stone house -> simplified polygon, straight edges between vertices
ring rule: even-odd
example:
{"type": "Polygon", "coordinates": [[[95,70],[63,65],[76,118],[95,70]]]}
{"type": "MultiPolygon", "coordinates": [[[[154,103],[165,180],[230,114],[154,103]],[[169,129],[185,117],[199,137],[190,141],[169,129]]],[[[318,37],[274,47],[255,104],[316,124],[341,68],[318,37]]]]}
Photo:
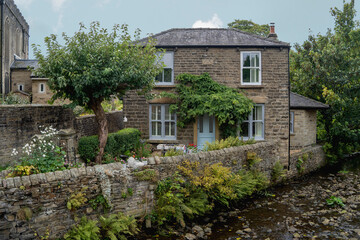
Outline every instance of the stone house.
{"type": "Polygon", "coordinates": [[[12,90],[11,86],[10,67],[14,59],[14,55],[21,59],[28,59],[29,43],[29,26],[25,19],[17,7],[13,0],[0,0],[0,22],[1,34],[0,38],[1,54],[1,65],[0,90],[0,94],[8,93],[12,90]]]}
{"type": "MultiPolygon", "coordinates": [[[[279,159],[286,165],[288,161],[290,144],[289,119],[289,56],[290,44],[279,41],[272,26],[272,31],[268,38],[257,36],[233,29],[171,29],[152,36],[157,42],[156,47],[167,50],[162,60],[166,66],[162,74],[158,77],[154,92],[169,91],[173,90],[176,84],[176,76],[181,73],[200,74],[207,72],[215,81],[243,92],[256,103],[255,107],[247,120],[242,125],[243,139],[252,138],[258,141],[278,141],[282,150],[279,159]]],[[[199,116],[195,122],[182,128],[176,127],[176,115],[169,112],[170,99],[165,98],[148,100],[132,91],[127,93],[124,99],[124,115],[127,119],[124,127],[132,127],[140,129],[145,139],[152,144],[174,144],[178,143],[185,144],[194,143],[201,146],[206,140],[210,142],[219,138],[220,134],[217,121],[213,116],[199,116]]],[[[146,43],[147,37],[139,42],[146,43]]]]}
{"type": "Polygon", "coordinates": [[[330,108],[327,104],[322,103],[308,98],[292,92],[290,92],[290,149],[293,151],[300,150],[310,146],[316,144],[316,134],[317,122],[316,124],[317,116],[317,110],[330,108]]]}

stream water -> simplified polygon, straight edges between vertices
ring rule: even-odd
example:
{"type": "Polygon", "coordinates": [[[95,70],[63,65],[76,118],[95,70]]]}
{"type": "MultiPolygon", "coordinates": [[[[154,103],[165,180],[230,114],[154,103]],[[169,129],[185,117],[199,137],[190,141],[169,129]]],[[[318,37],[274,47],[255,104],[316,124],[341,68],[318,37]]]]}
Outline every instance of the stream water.
{"type": "MultiPolygon", "coordinates": [[[[358,156],[342,166],[324,169],[306,176],[269,189],[261,196],[256,196],[238,205],[236,209],[228,211],[220,212],[204,219],[200,226],[206,239],[211,240],[229,240],[252,239],[277,240],[300,239],[360,239],[360,157],[358,156]],[[334,201],[332,206],[327,203],[326,199],[333,197],[337,197],[334,201]],[[334,202],[337,200],[345,203],[343,207],[334,202]]],[[[140,239],[184,239],[184,237],[170,237],[166,238],[149,235],[140,239]]],[[[197,231],[193,231],[192,234],[197,235],[197,231]]]]}

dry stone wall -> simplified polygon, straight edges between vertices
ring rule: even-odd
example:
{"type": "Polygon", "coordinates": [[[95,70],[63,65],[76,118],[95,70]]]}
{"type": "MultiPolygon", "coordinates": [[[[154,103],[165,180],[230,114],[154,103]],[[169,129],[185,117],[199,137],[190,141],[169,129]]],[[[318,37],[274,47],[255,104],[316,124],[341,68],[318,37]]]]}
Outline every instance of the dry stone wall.
{"type": "MultiPolygon", "coordinates": [[[[83,187],[87,187],[85,193],[88,201],[101,194],[110,200],[112,207],[111,213],[122,212],[132,216],[142,217],[151,212],[154,205],[154,190],[157,183],[145,181],[139,181],[136,177],[133,170],[125,165],[118,163],[100,165],[56,172],[11,178],[5,178],[7,171],[0,172],[0,239],[34,239],[34,231],[43,235],[48,229],[52,238],[61,237],[75,223],[74,216],[86,215],[90,218],[95,219],[97,215],[103,213],[99,210],[93,210],[88,203],[83,207],[74,212],[69,211],[66,206],[68,200],[72,193],[80,191],[83,187]],[[21,213],[27,208],[31,210],[31,216],[28,221],[22,220],[21,213]],[[128,194],[129,188],[134,194],[128,194]]],[[[260,164],[260,170],[270,175],[274,165],[279,158],[279,142],[261,142],[252,145],[248,145],[208,152],[204,152],[171,157],[159,157],[149,158],[147,168],[156,170],[159,174],[159,180],[171,175],[177,170],[177,165],[184,161],[197,161],[202,165],[220,162],[236,171],[241,169],[246,162],[247,152],[254,152],[263,160],[260,164]]],[[[296,166],[296,160],[306,152],[310,157],[306,163],[304,173],[311,171],[324,163],[324,155],[321,147],[317,146],[306,150],[291,158],[289,177],[299,176],[296,166]]]]}

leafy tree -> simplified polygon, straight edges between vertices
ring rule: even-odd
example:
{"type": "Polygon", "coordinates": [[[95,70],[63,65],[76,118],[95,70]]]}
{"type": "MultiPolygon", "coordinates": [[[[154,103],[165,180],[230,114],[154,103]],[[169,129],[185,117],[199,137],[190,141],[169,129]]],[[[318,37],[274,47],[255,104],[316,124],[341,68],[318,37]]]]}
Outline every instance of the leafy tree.
{"type": "Polygon", "coordinates": [[[321,137],[327,142],[325,149],[330,157],[334,159],[345,154],[359,150],[360,146],[360,104],[359,100],[360,92],[360,30],[358,22],[355,18],[354,0],[348,3],[344,2],[343,11],[336,8],[331,9],[331,13],[334,17],[335,21],[335,26],[334,31],[329,30],[325,35],[310,35],[308,39],[302,45],[296,44],[294,49],[297,51],[292,51],[290,57],[290,66],[292,90],[306,96],[320,101],[329,104],[331,108],[319,114],[320,125],[325,127],[319,132],[323,133],[321,137]]]}
{"type": "Polygon", "coordinates": [[[269,33],[269,30],[270,28],[268,24],[260,25],[255,23],[250,20],[239,20],[237,19],[232,22],[228,24],[228,27],[238,29],[242,31],[258,35],[265,37],[267,37],[269,33]]]}
{"type": "MultiPolygon", "coordinates": [[[[39,68],[36,74],[49,78],[48,84],[54,93],[53,99],[61,98],[70,100],[73,105],[78,105],[93,110],[99,127],[99,152],[95,162],[100,163],[103,156],[108,134],[108,126],[106,117],[101,103],[105,100],[109,100],[112,95],[116,94],[119,96],[123,95],[126,91],[135,89],[143,93],[149,91],[153,85],[155,77],[161,70],[161,64],[157,62],[156,52],[158,51],[151,40],[145,45],[137,45],[132,41],[128,31],[127,25],[115,25],[110,33],[107,29],[100,28],[99,22],[92,22],[88,30],[83,24],[80,24],[80,30],[70,37],[63,33],[63,38],[66,44],[62,45],[57,41],[57,36],[53,35],[45,38],[45,42],[47,49],[47,53],[45,57],[40,50],[39,46],[33,45],[34,53],[39,62],[39,68]]],[[[139,39],[140,30],[135,32],[135,40],[139,39]]]]}

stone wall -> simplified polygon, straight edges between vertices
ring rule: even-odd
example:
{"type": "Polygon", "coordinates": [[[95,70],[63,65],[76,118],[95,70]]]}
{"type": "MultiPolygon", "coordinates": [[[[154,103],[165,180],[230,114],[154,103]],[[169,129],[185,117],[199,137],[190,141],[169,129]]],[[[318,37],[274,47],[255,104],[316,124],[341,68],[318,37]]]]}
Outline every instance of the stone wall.
{"type": "MultiPolygon", "coordinates": [[[[265,141],[279,141],[281,148],[279,155],[283,164],[288,164],[289,132],[289,101],[288,50],[275,48],[220,48],[185,48],[167,49],[169,51],[174,51],[174,73],[175,77],[182,73],[189,73],[199,75],[206,72],[216,81],[225,85],[242,91],[256,103],[264,104],[265,110],[264,126],[265,136],[265,141]],[[261,51],[261,71],[262,81],[261,85],[241,85],[241,80],[240,55],[242,51],[261,51]]],[[[149,104],[154,103],[172,103],[164,99],[148,101],[142,96],[137,95],[134,91],[129,91],[124,98],[124,115],[129,119],[124,127],[133,127],[141,130],[145,138],[149,139],[149,104]]],[[[177,136],[176,140],[150,141],[156,143],[178,143],[187,144],[196,142],[195,136],[196,128],[196,124],[190,124],[182,128],[177,128],[177,136]]],[[[152,92],[170,91],[174,91],[175,85],[157,85],[152,92]]]]}
{"type": "MultiPolygon", "coordinates": [[[[10,155],[14,148],[19,151],[33,136],[40,133],[39,128],[41,126],[52,126],[58,130],[63,129],[74,129],[77,134],[77,136],[70,151],[77,147],[77,139],[83,136],[97,135],[97,124],[94,115],[76,118],[75,117],[71,109],[66,109],[61,106],[55,105],[0,105],[0,166],[10,164],[18,158],[10,155]]],[[[121,111],[114,111],[116,112],[106,113],[109,125],[109,132],[115,132],[123,128],[123,115],[121,111]]]]}
{"type": "MultiPolygon", "coordinates": [[[[112,213],[122,212],[133,216],[142,217],[149,213],[154,205],[154,190],[156,186],[153,182],[138,181],[134,175],[134,171],[119,163],[61,171],[49,173],[4,179],[8,171],[0,172],[0,239],[32,239],[35,230],[42,235],[48,228],[52,239],[60,237],[75,223],[73,219],[76,213],[78,217],[85,215],[94,219],[99,212],[91,209],[89,203],[75,212],[71,212],[65,207],[72,192],[80,191],[83,187],[88,187],[85,193],[88,200],[93,199],[100,194],[110,199],[113,208],[112,213]],[[31,209],[32,214],[29,221],[21,220],[21,212],[27,208],[31,209]],[[123,193],[127,193],[130,187],[134,193],[125,197],[123,193]]],[[[221,162],[226,166],[232,167],[233,172],[241,169],[245,163],[247,152],[255,152],[263,160],[260,164],[261,171],[270,174],[276,161],[280,160],[278,156],[280,144],[276,142],[264,142],[251,145],[236,147],[214,151],[171,157],[156,157],[148,159],[148,168],[157,170],[161,180],[177,171],[177,165],[186,160],[199,162],[203,165],[221,162]]],[[[313,170],[323,163],[323,155],[321,147],[315,147],[302,152],[311,155],[305,167],[306,172],[313,170]]],[[[288,175],[290,177],[299,176],[295,166],[298,155],[294,155],[291,159],[291,170],[288,175]]]]}
{"type": "Polygon", "coordinates": [[[313,144],[316,144],[316,125],[317,117],[316,110],[306,109],[308,110],[295,109],[291,109],[292,112],[294,112],[294,131],[290,136],[290,149],[294,150],[295,149],[300,149],[309,146],[313,144]]]}
{"type": "Polygon", "coordinates": [[[11,70],[11,74],[12,90],[14,91],[18,90],[18,85],[23,85],[24,88],[23,91],[31,94],[32,90],[31,71],[27,69],[13,69],[11,70]]]}

